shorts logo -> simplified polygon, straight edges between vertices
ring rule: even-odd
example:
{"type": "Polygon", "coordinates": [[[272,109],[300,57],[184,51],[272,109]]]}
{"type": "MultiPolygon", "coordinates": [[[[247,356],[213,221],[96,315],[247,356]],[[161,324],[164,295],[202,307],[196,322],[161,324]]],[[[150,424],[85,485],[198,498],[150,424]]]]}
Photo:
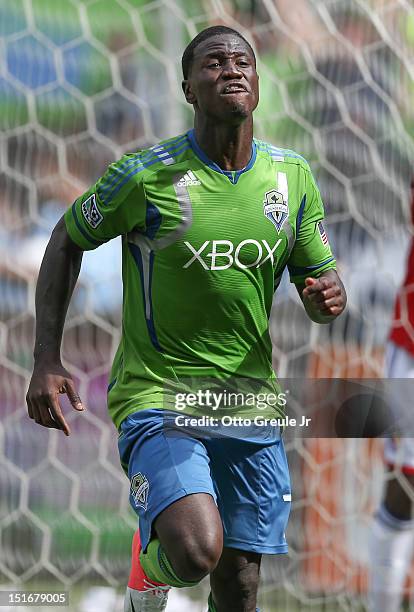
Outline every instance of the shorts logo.
{"type": "Polygon", "coordinates": [[[289,211],[288,206],[284,199],[283,194],[273,189],[265,193],[265,198],[263,202],[264,206],[264,214],[275,226],[278,233],[279,233],[285,220],[286,220],[289,211]]]}
{"type": "Polygon", "coordinates": [[[98,208],[96,203],[96,199],[95,194],[93,194],[82,203],[82,213],[85,220],[93,229],[96,229],[103,220],[103,217],[98,208]]]}
{"type": "Polygon", "coordinates": [[[131,494],[133,498],[134,502],[137,507],[141,507],[145,510],[147,510],[147,506],[149,487],[149,483],[147,478],[143,474],[139,472],[131,478],[131,494]]]}

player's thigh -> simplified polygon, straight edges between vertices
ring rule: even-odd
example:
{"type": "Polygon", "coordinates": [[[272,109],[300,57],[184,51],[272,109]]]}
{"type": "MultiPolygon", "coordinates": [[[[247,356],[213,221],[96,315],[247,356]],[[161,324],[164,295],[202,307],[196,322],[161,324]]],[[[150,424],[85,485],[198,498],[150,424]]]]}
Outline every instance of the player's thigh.
{"type": "Polygon", "coordinates": [[[256,610],[257,591],[258,589],[261,558],[261,554],[253,552],[244,551],[225,547],[219,562],[215,570],[210,574],[210,583],[214,601],[220,610],[232,610],[237,611],[256,610]]]}
{"type": "Polygon", "coordinates": [[[144,551],[156,530],[163,545],[170,549],[185,545],[193,536],[211,543],[212,535],[221,543],[222,526],[215,501],[216,497],[210,473],[210,461],[203,443],[180,431],[172,431],[165,427],[162,410],[145,410],[133,414],[126,418],[122,424],[118,445],[122,464],[130,480],[130,503],[139,518],[139,525],[142,547],[144,551]]]}
{"type": "Polygon", "coordinates": [[[206,575],[215,568],[221,556],[223,548],[223,532],[221,520],[217,507],[212,496],[205,493],[194,493],[181,498],[170,505],[157,516],[154,523],[155,531],[168,557],[180,575],[190,575],[195,572],[202,575],[206,575]]]}
{"type": "Polygon", "coordinates": [[[205,442],[210,458],[211,472],[217,496],[217,502],[223,525],[224,547],[264,554],[278,554],[287,552],[285,533],[291,505],[291,493],[289,472],[283,442],[281,438],[270,445],[260,445],[240,439],[217,438],[205,442]]]}

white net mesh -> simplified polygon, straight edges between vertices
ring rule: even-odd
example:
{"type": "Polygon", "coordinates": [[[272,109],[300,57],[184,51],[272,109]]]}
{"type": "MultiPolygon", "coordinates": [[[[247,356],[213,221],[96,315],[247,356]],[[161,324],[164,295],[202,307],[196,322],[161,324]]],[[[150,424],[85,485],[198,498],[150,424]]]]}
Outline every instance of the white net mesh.
{"type": "MultiPolygon", "coordinates": [[[[0,5],[1,56],[0,91],[1,158],[0,227],[0,587],[45,585],[70,588],[74,594],[73,610],[80,610],[75,601],[84,584],[123,586],[128,575],[130,537],[137,521],[128,507],[128,483],[119,466],[116,448],[116,433],[106,414],[107,372],[118,341],[121,303],[120,246],[116,240],[86,257],[67,321],[62,355],[89,410],[80,416],[65,408],[74,434],[69,439],[34,425],[26,415],[24,399],[32,365],[35,280],[51,229],[66,207],[103,172],[107,164],[123,152],[147,146],[191,127],[192,115],[180,92],[180,58],[183,47],[203,27],[221,22],[240,30],[255,44],[259,62],[261,100],[255,123],[255,135],[280,146],[295,149],[310,161],[326,203],[329,234],[349,296],[348,313],[330,327],[312,326],[287,281],[279,288],[272,328],[276,372],[281,376],[360,377],[381,376],[383,352],[395,294],[403,274],[408,231],[408,188],[412,172],[414,113],[414,10],[409,0],[184,0],[18,0],[0,5]]],[[[332,440],[296,440],[288,445],[294,495],[288,538],[291,546],[289,560],[269,558],[264,565],[262,597],[266,610],[357,610],[366,588],[366,543],[368,519],[379,497],[382,471],[380,442],[332,440]]]]}

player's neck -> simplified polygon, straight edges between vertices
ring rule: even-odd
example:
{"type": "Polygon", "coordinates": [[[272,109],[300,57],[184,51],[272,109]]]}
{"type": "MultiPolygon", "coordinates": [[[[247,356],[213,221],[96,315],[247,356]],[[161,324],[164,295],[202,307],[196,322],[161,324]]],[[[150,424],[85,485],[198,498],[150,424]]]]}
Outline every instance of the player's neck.
{"type": "Polygon", "coordinates": [[[195,120],[195,137],[198,144],[205,154],[221,168],[226,171],[241,170],[249,163],[251,156],[253,132],[253,123],[251,117],[238,125],[213,124],[207,121],[195,120]]]}

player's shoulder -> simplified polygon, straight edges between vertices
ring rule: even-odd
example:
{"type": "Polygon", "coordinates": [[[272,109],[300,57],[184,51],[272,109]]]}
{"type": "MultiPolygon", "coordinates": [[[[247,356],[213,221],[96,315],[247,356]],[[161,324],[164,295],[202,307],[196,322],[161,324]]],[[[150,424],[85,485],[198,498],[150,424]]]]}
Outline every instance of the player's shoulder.
{"type": "Polygon", "coordinates": [[[185,133],[159,142],[147,148],[142,150],[137,153],[142,164],[148,169],[154,167],[151,171],[157,170],[164,167],[174,165],[181,162],[191,148],[191,145],[187,133],[185,133]]]}
{"type": "Polygon", "coordinates": [[[186,133],[162,141],[146,148],[124,154],[121,158],[110,165],[105,174],[98,183],[97,188],[98,194],[103,204],[109,198],[113,198],[122,189],[131,188],[138,183],[145,183],[146,179],[161,170],[169,168],[182,161],[187,155],[190,148],[190,143],[186,133]]]}
{"type": "Polygon", "coordinates": [[[300,154],[293,150],[279,147],[268,142],[255,138],[254,141],[256,145],[257,154],[262,157],[266,158],[276,164],[280,163],[289,164],[302,167],[305,171],[310,172],[310,167],[308,161],[300,154]]]}
{"type": "Polygon", "coordinates": [[[115,165],[122,169],[127,169],[131,165],[140,164],[144,170],[148,170],[149,172],[153,172],[163,167],[172,165],[182,161],[182,158],[190,148],[190,144],[187,133],[185,133],[159,142],[146,148],[141,149],[135,152],[125,154],[115,165]]]}

